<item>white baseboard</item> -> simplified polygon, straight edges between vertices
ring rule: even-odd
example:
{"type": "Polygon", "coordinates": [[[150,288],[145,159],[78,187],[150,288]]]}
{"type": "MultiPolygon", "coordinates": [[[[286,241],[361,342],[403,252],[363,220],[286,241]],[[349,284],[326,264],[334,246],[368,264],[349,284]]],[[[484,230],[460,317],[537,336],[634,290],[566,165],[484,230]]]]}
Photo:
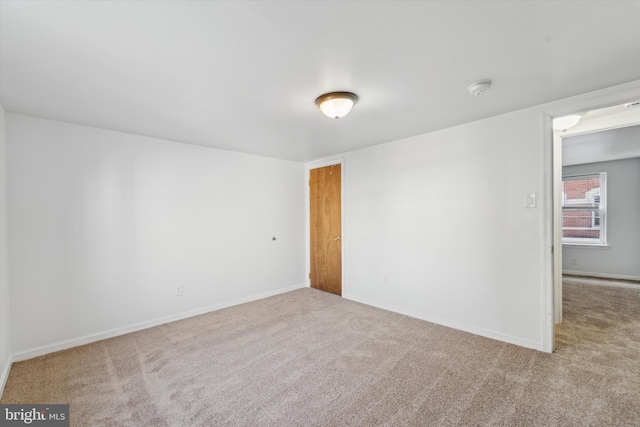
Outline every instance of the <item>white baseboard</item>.
{"type": "Polygon", "coordinates": [[[0,378],[0,398],[2,397],[10,371],[13,361],[14,363],[13,357],[9,357],[5,365],[1,367],[0,378]]]}
{"type": "Polygon", "coordinates": [[[48,354],[122,335],[164,324],[188,318],[218,310],[266,298],[272,296],[288,292],[306,287],[303,283],[283,288],[225,302],[195,309],[131,325],[64,341],[53,344],[43,346],[13,354],[13,362],[23,361],[48,354]]]}
{"type": "Polygon", "coordinates": [[[636,281],[640,281],[640,276],[620,275],[614,274],[587,272],[581,271],[577,271],[563,270],[562,273],[563,275],[586,276],[609,279],[628,280],[636,281]]]}
{"type": "Polygon", "coordinates": [[[545,351],[543,347],[543,343],[525,339],[498,332],[464,324],[433,316],[428,315],[410,310],[403,309],[385,304],[378,303],[367,299],[343,294],[343,298],[358,302],[411,317],[470,333],[481,336],[516,345],[541,351],[545,351]]]}

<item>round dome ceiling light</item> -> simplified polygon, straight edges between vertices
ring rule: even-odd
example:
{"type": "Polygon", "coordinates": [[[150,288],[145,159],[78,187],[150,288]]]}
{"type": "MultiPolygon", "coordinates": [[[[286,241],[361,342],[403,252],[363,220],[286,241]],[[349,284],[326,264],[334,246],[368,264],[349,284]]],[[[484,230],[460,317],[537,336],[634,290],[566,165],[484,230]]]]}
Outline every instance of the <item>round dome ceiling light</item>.
{"type": "Polygon", "coordinates": [[[315,103],[322,112],[324,114],[328,117],[337,119],[343,117],[349,113],[358,100],[358,98],[356,94],[349,92],[330,92],[332,93],[327,93],[320,96],[315,100],[315,103]]]}
{"type": "Polygon", "coordinates": [[[554,118],[552,122],[552,126],[554,130],[559,131],[565,131],[577,125],[581,118],[581,115],[575,114],[576,115],[571,115],[560,117],[554,118]]]}
{"type": "Polygon", "coordinates": [[[484,81],[479,81],[472,84],[468,87],[468,90],[470,94],[474,96],[478,96],[482,94],[491,87],[492,82],[490,81],[492,80],[482,80],[484,81]]]}

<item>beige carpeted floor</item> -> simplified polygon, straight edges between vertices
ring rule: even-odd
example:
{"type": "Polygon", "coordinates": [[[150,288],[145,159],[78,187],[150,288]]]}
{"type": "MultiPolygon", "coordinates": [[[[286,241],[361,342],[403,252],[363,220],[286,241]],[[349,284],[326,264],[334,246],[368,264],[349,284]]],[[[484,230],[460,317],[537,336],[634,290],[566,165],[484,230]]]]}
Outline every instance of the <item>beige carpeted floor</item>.
{"type": "Polygon", "coordinates": [[[565,282],[565,322],[557,331],[557,352],[551,355],[491,340],[359,304],[309,288],[14,364],[1,403],[70,403],[72,426],[488,426],[640,426],[640,289],[579,284],[579,280],[565,282]]]}

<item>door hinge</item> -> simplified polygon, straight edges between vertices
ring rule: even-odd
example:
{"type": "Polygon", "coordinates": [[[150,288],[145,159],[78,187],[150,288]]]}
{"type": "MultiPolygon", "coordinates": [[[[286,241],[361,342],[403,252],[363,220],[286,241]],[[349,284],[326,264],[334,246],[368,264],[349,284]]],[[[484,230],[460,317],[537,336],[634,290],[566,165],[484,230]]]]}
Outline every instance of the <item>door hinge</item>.
{"type": "Polygon", "coordinates": [[[309,186],[311,186],[311,180],[309,180],[308,183],[309,186]]]}
{"type": "Polygon", "coordinates": [[[309,280],[311,277],[311,273],[308,274],[309,280]]]}

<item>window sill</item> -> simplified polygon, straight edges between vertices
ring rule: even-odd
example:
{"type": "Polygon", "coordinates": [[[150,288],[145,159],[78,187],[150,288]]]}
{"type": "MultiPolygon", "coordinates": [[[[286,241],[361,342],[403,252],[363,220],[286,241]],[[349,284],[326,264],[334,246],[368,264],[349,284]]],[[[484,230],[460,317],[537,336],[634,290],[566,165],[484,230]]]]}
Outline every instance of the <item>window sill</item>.
{"type": "Polygon", "coordinates": [[[582,248],[603,249],[610,249],[610,246],[608,244],[596,243],[575,243],[563,242],[562,245],[563,247],[582,248]]]}

